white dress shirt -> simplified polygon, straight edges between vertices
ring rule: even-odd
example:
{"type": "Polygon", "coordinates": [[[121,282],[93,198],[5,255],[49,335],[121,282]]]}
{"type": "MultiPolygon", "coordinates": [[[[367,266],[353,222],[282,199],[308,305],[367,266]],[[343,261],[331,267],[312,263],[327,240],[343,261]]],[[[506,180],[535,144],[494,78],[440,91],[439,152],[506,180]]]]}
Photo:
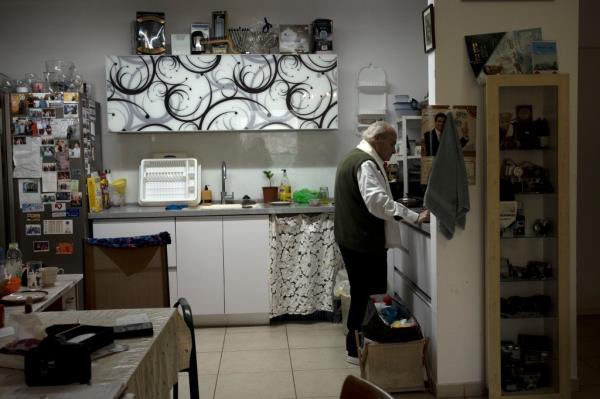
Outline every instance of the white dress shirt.
{"type": "Polygon", "coordinates": [[[386,174],[381,171],[385,171],[383,161],[369,143],[364,140],[362,140],[357,147],[374,158],[377,164],[369,160],[362,163],[361,167],[357,172],[357,178],[360,192],[362,197],[369,212],[376,217],[384,220],[385,226],[386,248],[397,247],[401,244],[398,222],[394,217],[400,217],[410,222],[417,223],[418,214],[398,202],[394,201],[386,174]]]}

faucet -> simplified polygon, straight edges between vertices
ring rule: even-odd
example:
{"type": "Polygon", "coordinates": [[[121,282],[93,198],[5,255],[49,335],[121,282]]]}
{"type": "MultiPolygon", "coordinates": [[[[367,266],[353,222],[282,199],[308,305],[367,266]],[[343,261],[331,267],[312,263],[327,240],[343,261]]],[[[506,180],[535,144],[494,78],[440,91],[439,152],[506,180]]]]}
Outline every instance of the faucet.
{"type": "Polygon", "coordinates": [[[226,198],[227,194],[226,192],[226,188],[227,170],[225,161],[223,161],[221,166],[222,178],[221,202],[221,204],[225,204],[226,202],[226,198]]]}
{"type": "Polygon", "coordinates": [[[234,201],[234,194],[232,191],[229,195],[226,191],[226,190],[227,169],[226,164],[224,160],[221,165],[222,179],[221,203],[222,204],[233,203],[234,201]]]}

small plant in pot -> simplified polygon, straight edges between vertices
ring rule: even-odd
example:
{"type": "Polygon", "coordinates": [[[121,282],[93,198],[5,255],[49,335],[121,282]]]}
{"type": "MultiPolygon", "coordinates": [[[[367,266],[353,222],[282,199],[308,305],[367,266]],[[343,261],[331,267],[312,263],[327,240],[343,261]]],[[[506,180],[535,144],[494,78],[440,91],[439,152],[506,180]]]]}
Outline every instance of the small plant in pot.
{"type": "Polygon", "coordinates": [[[264,170],[263,173],[265,176],[269,181],[269,186],[262,187],[264,204],[265,203],[269,203],[275,201],[277,201],[278,197],[278,189],[277,187],[272,185],[272,179],[274,175],[273,174],[270,170],[264,170]]]}

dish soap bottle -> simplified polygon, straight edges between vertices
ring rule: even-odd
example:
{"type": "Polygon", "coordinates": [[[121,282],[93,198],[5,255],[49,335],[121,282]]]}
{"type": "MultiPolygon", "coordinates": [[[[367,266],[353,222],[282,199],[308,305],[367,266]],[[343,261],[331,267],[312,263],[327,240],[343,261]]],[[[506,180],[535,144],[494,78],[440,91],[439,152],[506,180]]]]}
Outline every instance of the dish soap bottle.
{"type": "Polygon", "coordinates": [[[208,189],[208,185],[205,185],[204,190],[202,190],[201,195],[201,200],[202,204],[207,205],[213,204],[212,203],[212,191],[208,189]]]}
{"type": "Polygon", "coordinates": [[[281,180],[281,182],[279,188],[279,200],[282,201],[291,201],[292,195],[291,191],[291,187],[288,176],[287,175],[286,169],[282,169],[283,173],[281,180]]]}

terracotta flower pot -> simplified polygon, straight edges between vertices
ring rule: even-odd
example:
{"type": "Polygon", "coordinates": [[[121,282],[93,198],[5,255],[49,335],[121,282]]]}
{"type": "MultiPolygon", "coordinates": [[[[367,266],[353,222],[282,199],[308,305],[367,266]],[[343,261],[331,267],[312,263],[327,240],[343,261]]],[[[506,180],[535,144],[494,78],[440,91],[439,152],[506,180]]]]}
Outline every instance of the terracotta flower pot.
{"type": "Polygon", "coordinates": [[[264,203],[268,203],[279,200],[278,199],[278,187],[272,186],[268,186],[270,187],[262,187],[264,203]]]}

